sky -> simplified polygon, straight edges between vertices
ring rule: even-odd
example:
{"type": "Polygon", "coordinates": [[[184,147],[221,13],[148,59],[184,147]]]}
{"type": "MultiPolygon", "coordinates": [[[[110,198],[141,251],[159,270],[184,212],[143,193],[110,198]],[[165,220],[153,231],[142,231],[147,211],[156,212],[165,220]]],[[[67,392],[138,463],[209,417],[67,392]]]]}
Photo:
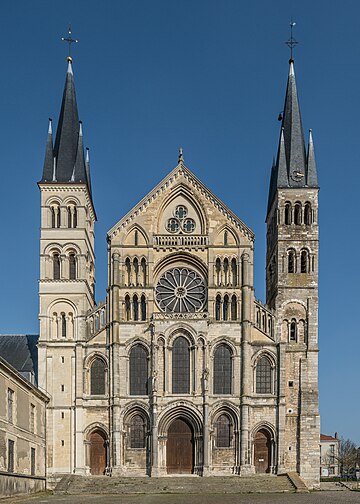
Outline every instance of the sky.
{"type": "Polygon", "coordinates": [[[359,229],[357,203],[360,183],[360,40],[359,33],[360,3],[356,0],[303,0],[299,2],[284,0],[120,0],[116,1],[80,0],[2,1],[0,17],[2,74],[0,82],[0,207],[3,217],[1,225],[0,270],[1,333],[38,333],[38,304],[40,197],[36,182],[41,178],[49,116],[57,123],[66,71],[67,46],[61,41],[71,21],[74,38],[81,40],[73,49],[75,80],[80,118],[83,122],[85,144],[90,148],[93,194],[98,220],[96,227],[96,301],[105,299],[107,280],[106,232],[177,164],[178,150],[182,145],[186,165],[255,232],[255,279],[256,297],[265,300],[265,219],[270,168],[277,149],[280,125],[277,119],[283,106],[288,70],[289,50],[284,42],[288,39],[290,18],[295,21],[294,36],[299,42],[294,52],[296,76],[304,131],[313,130],[320,187],[320,306],[319,335],[321,431],[326,434],[338,433],[360,444],[358,385],[359,379],[360,331],[357,317],[359,270],[359,229]]]}

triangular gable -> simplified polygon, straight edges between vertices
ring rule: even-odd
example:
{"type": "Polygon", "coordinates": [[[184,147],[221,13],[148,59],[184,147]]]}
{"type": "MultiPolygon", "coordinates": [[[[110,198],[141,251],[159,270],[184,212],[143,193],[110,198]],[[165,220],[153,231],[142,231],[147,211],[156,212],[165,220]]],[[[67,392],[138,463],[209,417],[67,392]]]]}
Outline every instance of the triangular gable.
{"type": "Polygon", "coordinates": [[[239,229],[243,234],[253,241],[254,239],[254,234],[251,229],[247,226],[217,197],[181,162],[167,175],[163,178],[159,184],[154,187],[151,191],[120,220],[108,231],[107,235],[111,240],[120,230],[124,229],[156,199],[162,194],[171,186],[175,184],[180,176],[184,176],[191,186],[195,188],[200,193],[230,221],[232,225],[239,229]]]}

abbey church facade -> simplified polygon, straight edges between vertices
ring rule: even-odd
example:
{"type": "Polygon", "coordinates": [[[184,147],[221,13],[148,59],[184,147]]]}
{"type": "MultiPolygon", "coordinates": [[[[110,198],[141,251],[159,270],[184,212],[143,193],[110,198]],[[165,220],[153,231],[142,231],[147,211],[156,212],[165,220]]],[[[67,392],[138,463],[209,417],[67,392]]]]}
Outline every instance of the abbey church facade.
{"type": "Polygon", "coordinates": [[[40,278],[40,333],[38,343],[38,385],[51,396],[47,409],[47,473],[49,477],[68,473],[160,476],[170,474],[212,475],[298,472],[311,488],[319,483],[318,339],[318,187],[312,136],[306,150],[297,95],[293,60],[290,65],[277,158],[272,168],[267,215],[266,304],[256,299],[253,284],[254,235],[251,230],[188,169],[180,152],[177,166],[132,209],[107,232],[109,282],[105,300],[97,305],[94,296],[95,269],[94,246],[95,205],[92,196],[89,157],[83,146],[82,128],[78,115],[71,58],[69,59],[59,121],[54,140],[50,123],[43,172],[39,186],[41,197],[40,278]]]}

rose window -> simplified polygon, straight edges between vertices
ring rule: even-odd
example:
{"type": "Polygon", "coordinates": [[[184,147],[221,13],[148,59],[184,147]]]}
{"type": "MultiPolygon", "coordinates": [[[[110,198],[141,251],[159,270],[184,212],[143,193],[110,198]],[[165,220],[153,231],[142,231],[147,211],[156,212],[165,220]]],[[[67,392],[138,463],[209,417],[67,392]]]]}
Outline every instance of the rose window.
{"type": "Polygon", "coordinates": [[[206,289],[204,281],[198,273],[189,268],[180,268],[170,269],[161,276],[156,287],[156,299],[159,306],[162,311],[169,313],[173,312],[177,313],[198,312],[204,307],[206,299],[206,289]]]}
{"type": "Polygon", "coordinates": [[[187,207],[184,205],[178,205],[173,212],[174,217],[168,219],[166,224],[166,228],[169,232],[174,233],[178,233],[176,232],[182,231],[186,233],[190,233],[194,231],[196,226],[194,219],[187,217],[188,213],[187,207]]]}

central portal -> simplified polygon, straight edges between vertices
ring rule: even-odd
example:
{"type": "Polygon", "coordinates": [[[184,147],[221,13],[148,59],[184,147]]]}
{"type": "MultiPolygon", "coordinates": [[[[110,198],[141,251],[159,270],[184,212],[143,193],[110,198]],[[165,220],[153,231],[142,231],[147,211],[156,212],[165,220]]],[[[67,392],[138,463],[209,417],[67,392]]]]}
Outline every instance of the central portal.
{"type": "Polygon", "coordinates": [[[190,425],[185,421],[181,419],[175,419],[170,425],[167,436],[166,452],[167,454],[167,473],[188,474],[193,473],[194,465],[194,440],[193,431],[190,425]]]}

